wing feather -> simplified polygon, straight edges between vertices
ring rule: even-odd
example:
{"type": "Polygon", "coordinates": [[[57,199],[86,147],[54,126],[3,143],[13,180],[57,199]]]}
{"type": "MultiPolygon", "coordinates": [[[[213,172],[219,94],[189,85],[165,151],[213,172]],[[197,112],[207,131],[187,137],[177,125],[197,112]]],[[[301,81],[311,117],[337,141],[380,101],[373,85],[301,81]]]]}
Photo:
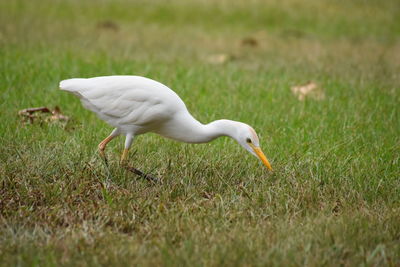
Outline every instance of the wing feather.
{"type": "Polygon", "coordinates": [[[60,88],[76,95],[80,98],[84,107],[98,114],[99,117],[116,127],[122,124],[126,124],[143,125],[160,121],[166,120],[171,117],[173,113],[183,108],[186,109],[185,105],[179,97],[171,90],[167,87],[155,81],[146,78],[135,76],[107,76],[105,77],[98,77],[86,79],[73,79],[65,80],[60,83],[60,88]]]}

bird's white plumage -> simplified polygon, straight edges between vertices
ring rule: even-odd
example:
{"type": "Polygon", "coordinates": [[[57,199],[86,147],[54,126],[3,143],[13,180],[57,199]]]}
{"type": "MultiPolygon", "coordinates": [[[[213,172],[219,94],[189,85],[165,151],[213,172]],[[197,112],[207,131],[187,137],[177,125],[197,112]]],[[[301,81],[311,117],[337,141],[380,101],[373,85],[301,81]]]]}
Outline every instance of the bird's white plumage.
{"type": "Polygon", "coordinates": [[[247,150],[261,159],[270,168],[269,164],[259,148],[259,141],[255,132],[249,125],[239,122],[228,120],[218,120],[207,124],[203,124],[194,119],[188,111],[185,104],[176,93],[166,86],[154,80],[138,76],[105,76],[90,78],[77,78],[61,81],[59,86],[61,90],[69,91],[80,98],[84,107],[94,112],[102,119],[116,128],[98,147],[103,151],[106,144],[114,137],[122,134],[126,135],[125,150],[129,148],[134,136],[148,132],[154,132],[169,138],[190,143],[201,143],[210,141],[220,136],[228,136],[233,138],[247,150]]]}
{"type": "Polygon", "coordinates": [[[150,130],[158,125],[158,127],[170,120],[177,113],[183,113],[187,112],[186,106],[176,93],[163,84],[150,79],[138,76],[106,76],[84,79],[80,79],[82,78],[65,80],[60,83],[60,88],[73,93],[80,98],[84,107],[96,113],[102,119],[117,128],[121,128],[122,132],[139,130],[140,132],[146,129],[150,130]]]}

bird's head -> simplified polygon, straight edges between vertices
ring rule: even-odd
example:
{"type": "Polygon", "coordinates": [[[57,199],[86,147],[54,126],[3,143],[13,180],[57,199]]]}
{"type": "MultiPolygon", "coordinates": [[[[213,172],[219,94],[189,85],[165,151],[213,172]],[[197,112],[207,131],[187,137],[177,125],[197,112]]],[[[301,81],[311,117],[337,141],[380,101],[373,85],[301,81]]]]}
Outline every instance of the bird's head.
{"type": "Polygon", "coordinates": [[[236,127],[236,132],[234,136],[232,136],[239,144],[252,154],[260,159],[265,166],[270,170],[272,171],[272,168],[269,162],[264,154],[261,149],[259,143],[259,139],[255,131],[252,127],[248,125],[243,123],[239,123],[236,127]]]}

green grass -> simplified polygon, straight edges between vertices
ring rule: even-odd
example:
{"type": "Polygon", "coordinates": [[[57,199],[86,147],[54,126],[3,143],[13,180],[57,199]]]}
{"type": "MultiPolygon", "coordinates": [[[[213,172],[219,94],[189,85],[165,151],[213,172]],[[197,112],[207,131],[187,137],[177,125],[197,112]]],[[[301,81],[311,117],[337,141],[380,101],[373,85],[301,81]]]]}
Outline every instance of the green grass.
{"type": "Polygon", "coordinates": [[[396,266],[400,264],[400,27],[400,6],[397,0],[310,1],[200,1],[89,1],[26,1],[0,1],[0,265],[18,265],[177,265],[220,266],[267,265],[396,266]],[[276,171],[271,174],[252,156],[228,138],[221,138],[209,144],[193,145],[178,143],[150,134],[136,138],[128,160],[132,165],[162,178],[163,184],[152,185],[119,168],[118,161],[123,145],[122,137],[108,145],[109,168],[104,164],[97,153],[97,145],[113,129],[83,108],[77,98],[57,89],[58,82],[65,78],[98,76],[113,74],[136,74],[158,80],[174,89],[186,103],[192,114],[202,122],[225,118],[243,121],[253,126],[259,134],[262,147],[276,171]],[[17,114],[23,108],[56,105],[72,119],[68,124],[22,124],[17,114]],[[300,101],[291,93],[290,88],[310,80],[317,82],[326,94],[326,99],[300,101]],[[232,59],[222,64],[210,64],[209,57],[218,54],[228,55],[232,59]],[[254,38],[258,44],[254,47],[241,45],[244,38],[254,38]],[[115,23],[116,29],[97,26],[105,20],[115,23]]]}

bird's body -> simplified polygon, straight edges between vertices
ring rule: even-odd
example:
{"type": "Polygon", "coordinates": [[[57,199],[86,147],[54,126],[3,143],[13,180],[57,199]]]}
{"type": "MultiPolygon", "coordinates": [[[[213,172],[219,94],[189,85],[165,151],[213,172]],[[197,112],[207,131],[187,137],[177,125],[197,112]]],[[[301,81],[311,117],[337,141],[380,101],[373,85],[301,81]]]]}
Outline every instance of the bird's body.
{"type": "MultiPolygon", "coordinates": [[[[248,150],[255,155],[261,156],[256,152],[248,148],[245,143],[252,141],[255,148],[259,148],[258,138],[254,130],[246,124],[239,122],[227,120],[218,120],[207,124],[203,124],[196,120],[188,111],[185,104],[177,94],[165,85],[150,79],[138,76],[105,76],[101,77],[68,79],[60,82],[60,89],[71,92],[80,98],[84,107],[94,112],[102,119],[115,128],[111,135],[99,144],[100,152],[104,151],[106,144],[120,134],[126,135],[124,158],[131,144],[133,137],[148,132],[153,132],[168,138],[189,143],[201,143],[208,142],[220,136],[229,136],[235,139],[248,150]],[[242,142],[243,137],[246,142],[242,142]]],[[[270,168],[264,155],[263,162],[270,168]]]]}
{"type": "Polygon", "coordinates": [[[162,126],[169,124],[176,114],[183,114],[188,113],[184,102],[172,90],[158,82],[143,77],[133,76],[107,76],[85,79],[71,79],[60,82],[60,89],[72,92],[80,98],[84,107],[96,113],[102,119],[119,130],[121,134],[126,134],[131,133],[136,135],[162,128],[162,126]]]}

